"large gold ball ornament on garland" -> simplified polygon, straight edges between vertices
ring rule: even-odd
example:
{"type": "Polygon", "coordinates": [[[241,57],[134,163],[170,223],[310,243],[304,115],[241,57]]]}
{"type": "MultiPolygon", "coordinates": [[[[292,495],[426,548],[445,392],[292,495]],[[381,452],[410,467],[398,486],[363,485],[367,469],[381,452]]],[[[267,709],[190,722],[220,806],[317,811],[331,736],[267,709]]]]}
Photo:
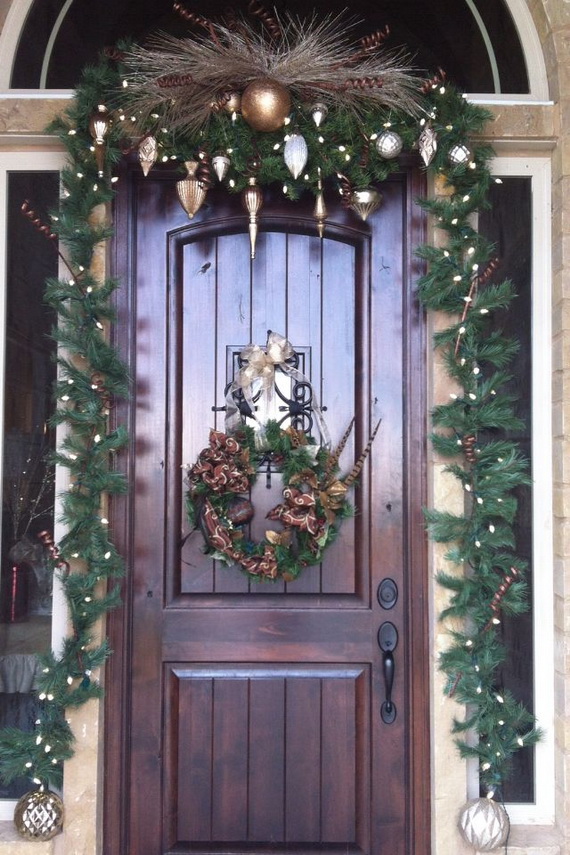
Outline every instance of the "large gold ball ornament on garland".
{"type": "Polygon", "coordinates": [[[490,798],[478,798],[468,802],[461,811],[459,817],[459,830],[464,840],[479,852],[488,852],[496,850],[504,845],[508,837],[510,826],[508,815],[505,809],[502,805],[490,798]]]}
{"type": "Polygon", "coordinates": [[[244,119],[254,130],[265,132],[275,131],[282,127],[291,109],[291,96],[286,87],[277,81],[268,78],[256,79],[246,87],[241,98],[241,112],[244,119]]]}
{"type": "Polygon", "coordinates": [[[37,841],[51,839],[59,832],[63,824],[64,814],[63,802],[59,796],[48,790],[29,791],[18,800],[14,815],[14,823],[19,834],[25,839],[37,841]]]}

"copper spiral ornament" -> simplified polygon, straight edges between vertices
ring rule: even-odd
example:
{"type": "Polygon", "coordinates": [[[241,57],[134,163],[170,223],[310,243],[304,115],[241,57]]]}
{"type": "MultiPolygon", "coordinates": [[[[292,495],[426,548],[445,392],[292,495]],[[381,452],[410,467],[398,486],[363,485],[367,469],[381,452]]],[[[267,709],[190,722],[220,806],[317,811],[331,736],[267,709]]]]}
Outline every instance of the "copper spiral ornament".
{"type": "Polygon", "coordinates": [[[387,24],[383,29],[378,29],[373,33],[361,39],[362,50],[365,52],[369,52],[378,48],[390,37],[390,30],[387,24]]]}
{"type": "Polygon", "coordinates": [[[352,198],[354,189],[350,181],[346,176],[339,174],[338,176],[340,184],[341,205],[346,209],[349,209],[352,203],[352,198]]]}
{"type": "Polygon", "coordinates": [[[465,457],[468,462],[472,464],[476,463],[477,459],[475,447],[476,445],[476,437],[473,435],[469,435],[462,438],[461,442],[464,452],[465,457]]]}
{"type": "Polygon", "coordinates": [[[271,37],[276,41],[282,38],[283,35],[281,27],[275,17],[267,10],[265,6],[257,0],[250,0],[247,9],[249,14],[259,19],[271,37]]]}
{"type": "Polygon", "coordinates": [[[201,183],[205,190],[210,189],[214,183],[212,172],[211,159],[210,155],[204,150],[200,150],[198,154],[198,165],[196,171],[196,177],[201,183]]]}
{"type": "Polygon", "coordinates": [[[51,240],[56,240],[58,237],[57,233],[53,232],[50,226],[42,221],[30,204],[29,200],[24,200],[20,209],[23,215],[27,217],[35,228],[41,233],[51,240]]]}
{"type": "Polygon", "coordinates": [[[192,75],[188,74],[181,75],[177,74],[170,74],[157,78],[156,82],[159,87],[164,89],[181,87],[193,84],[194,82],[192,75]]]}

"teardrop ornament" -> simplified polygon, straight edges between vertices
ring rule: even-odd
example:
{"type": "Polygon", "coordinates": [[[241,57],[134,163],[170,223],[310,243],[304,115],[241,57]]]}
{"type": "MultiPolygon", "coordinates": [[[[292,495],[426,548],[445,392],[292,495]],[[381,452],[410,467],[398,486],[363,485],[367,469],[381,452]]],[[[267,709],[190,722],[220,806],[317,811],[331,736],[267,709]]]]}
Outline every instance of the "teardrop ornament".
{"type": "Polygon", "coordinates": [[[301,134],[294,133],[289,136],[284,147],[284,156],[285,162],[294,179],[297,179],[303,170],[308,160],[308,149],[307,144],[304,138],[301,134]]]}

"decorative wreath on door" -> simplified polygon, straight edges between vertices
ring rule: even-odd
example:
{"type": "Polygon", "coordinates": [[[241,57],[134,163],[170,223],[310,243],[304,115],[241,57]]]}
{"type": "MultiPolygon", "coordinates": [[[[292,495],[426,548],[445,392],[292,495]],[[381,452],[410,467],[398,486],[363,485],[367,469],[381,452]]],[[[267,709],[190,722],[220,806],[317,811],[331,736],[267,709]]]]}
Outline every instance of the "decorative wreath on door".
{"type": "Polygon", "coordinates": [[[275,419],[252,427],[243,421],[234,402],[240,393],[248,404],[246,410],[256,422],[254,399],[260,395],[270,398],[275,394],[275,370],[279,369],[310,387],[308,378],[289,364],[294,349],[284,336],[270,332],[265,350],[255,344],[245,348],[240,355],[241,368],[226,394],[226,433],[211,429],[208,443],[188,471],[187,511],[192,528],[200,528],[205,540],[206,552],[230,565],[238,565],[247,576],[256,580],[282,580],[289,582],[298,577],[303,568],[319,563],[327,547],[336,539],[341,520],[354,512],[346,496],[359,475],[379,426],[374,431],[369,442],[348,475],[339,478],[338,463],[353,426],[353,419],[337,447],[332,451],[321,409],[313,397],[312,408],[320,428],[321,443],[294,425],[283,428],[275,419]],[[282,523],[282,531],[267,530],[261,543],[247,538],[246,527],[253,518],[254,510],[249,494],[262,465],[281,474],[283,482],[282,501],[268,512],[267,519],[282,523]]]}

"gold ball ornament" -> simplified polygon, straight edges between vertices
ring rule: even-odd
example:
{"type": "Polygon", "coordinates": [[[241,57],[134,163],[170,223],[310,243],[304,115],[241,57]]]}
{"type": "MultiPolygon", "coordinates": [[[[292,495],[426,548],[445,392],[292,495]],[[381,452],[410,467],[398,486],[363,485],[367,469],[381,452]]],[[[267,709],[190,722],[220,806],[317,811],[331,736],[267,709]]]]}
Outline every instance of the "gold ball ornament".
{"type": "Polygon", "coordinates": [[[64,807],[61,798],[51,791],[42,789],[29,792],[22,796],[17,803],[14,815],[14,823],[19,834],[25,839],[37,841],[51,839],[59,832],[63,824],[64,814],[64,807]]]}
{"type": "Polygon", "coordinates": [[[282,127],[291,109],[291,96],[286,87],[277,81],[267,78],[261,78],[254,81],[247,86],[242,95],[241,102],[241,110],[244,120],[255,130],[263,132],[269,132],[277,130],[282,127]]]}
{"type": "Polygon", "coordinates": [[[510,825],[508,815],[504,807],[492,799],[488,798],[478,798],[468,802],[460,812],[458,826],[463,839],[475,849],[480,852],[490,852],[502,847],[507,839],[510,825]]]}

